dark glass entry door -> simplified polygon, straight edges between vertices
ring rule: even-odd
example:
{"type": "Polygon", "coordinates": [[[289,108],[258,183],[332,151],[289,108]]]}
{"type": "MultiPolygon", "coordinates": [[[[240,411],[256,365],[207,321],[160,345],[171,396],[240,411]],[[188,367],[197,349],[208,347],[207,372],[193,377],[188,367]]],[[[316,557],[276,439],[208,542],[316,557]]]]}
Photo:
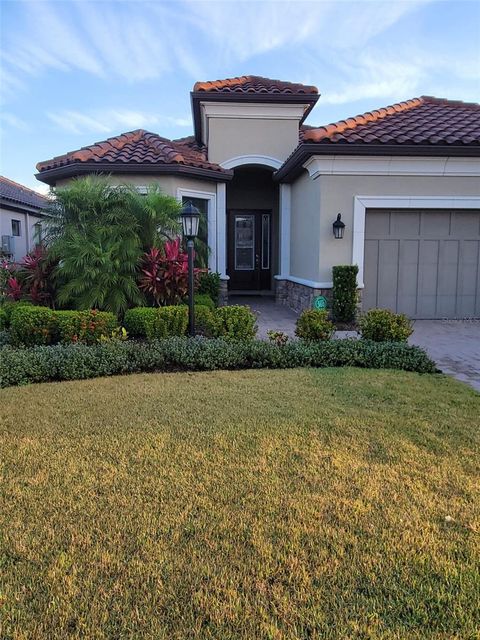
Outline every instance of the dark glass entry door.
{"type": "Polygon", "coordinates": [[[229,210],[228,215],[228,274],[230,278],[230,290],[266,290],[271,288],[271,211],[261,210],[229,210]]]}

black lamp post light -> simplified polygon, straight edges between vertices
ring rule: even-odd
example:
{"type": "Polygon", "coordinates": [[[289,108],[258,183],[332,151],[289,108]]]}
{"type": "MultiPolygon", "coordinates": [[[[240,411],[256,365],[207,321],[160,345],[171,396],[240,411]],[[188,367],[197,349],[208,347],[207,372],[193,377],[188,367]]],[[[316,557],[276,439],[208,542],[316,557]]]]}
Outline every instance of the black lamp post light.
{"type": "Polygon", "coordinates": [[[183,234],[187,241],[188,269],[188,285],[189,319],[189,336],[195,336],[195,330],[194,297],[194,240],[198,233],[200,215],[200,211],[189,200],[182,206],[181,215],[183,234]]]}
{"type": "Polygon", "coordinates": [[[337,218],[334,222],[333,225],[333,232],[335,239],[343,239],[344,235],[345,225],[341,220],[341,215],[342,214],[338,213],[337,218]]]}

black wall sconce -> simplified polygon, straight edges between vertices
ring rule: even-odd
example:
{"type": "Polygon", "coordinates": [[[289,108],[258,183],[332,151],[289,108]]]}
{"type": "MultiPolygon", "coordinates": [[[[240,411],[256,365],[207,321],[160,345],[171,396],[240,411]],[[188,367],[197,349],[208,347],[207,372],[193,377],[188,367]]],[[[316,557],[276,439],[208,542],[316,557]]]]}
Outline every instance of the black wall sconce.
{"type": "Polygon", "coordinates": [[[338,213],[337,218],[334,222],[333,225],[333,232],[335,239],[343,239],[344,235],[345,225],[341,220],[341,215],[342,214],[338,213]]]}

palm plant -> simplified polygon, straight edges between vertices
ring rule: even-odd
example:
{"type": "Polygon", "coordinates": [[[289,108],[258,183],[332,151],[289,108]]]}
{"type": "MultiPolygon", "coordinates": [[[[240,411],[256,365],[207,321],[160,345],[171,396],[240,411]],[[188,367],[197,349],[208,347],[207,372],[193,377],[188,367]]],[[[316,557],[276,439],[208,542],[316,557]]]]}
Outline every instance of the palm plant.
{"type": "Polygon", "coordinates": [[[67,186],[55,190],[56,199],[51,209],[47,237],[52,257],[59,261],[56,271],[58,282],[58,303],[79,309],[94,308],[107,310],[120,314],[132,304],[139,304],[142,299],[136,281],[136,274],[142,252],[139,234],[139,225],[134,213],[136,206],[136,196],[130,188],[122,186],[113,188],[107,177],[88,176],[74,181],[67,186]]]}
{"type": "Polygon", "coordinates": [[[131,186],[129,190],[132,200],[132,212],[136,219],[138,232],[142,248],[145,252],[152,248],[158,248],[163,246],[164,242],[177,236],[180,231],[180,224],[181,204],[174,198],[162,192],[158,185],[153,184],[148,187],[146,194],[140,194],[131,186]]]}

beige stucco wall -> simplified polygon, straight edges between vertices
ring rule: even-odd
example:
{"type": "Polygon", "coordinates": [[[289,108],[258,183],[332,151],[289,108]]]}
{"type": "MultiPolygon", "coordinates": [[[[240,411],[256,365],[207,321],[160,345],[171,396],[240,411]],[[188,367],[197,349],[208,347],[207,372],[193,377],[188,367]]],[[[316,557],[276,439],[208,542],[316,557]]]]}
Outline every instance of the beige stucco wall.
{"type": "Polygon", "coordinates": [[[0,236],[4,235],[8,236],[12,236],[12,220],[16,220],[20,221],[20,236],[14,237],[14,260],[19,261],[35,246],[35,223],[43,221],[43,218],[30,214],[15,211],[2,207],[0,210],[0,236]]]}
{"type": "MultiPolygon", "coordinates": [[[[480,180],[476,177],[465,177],[443,176],[434,177],[424,176],[342,176],[322,175],[312,182],[317,183],[316,197],[320,196],[320,216],[317,240],[320,246],[319,281],[331,281],[331,269],[333,265],[351,263],[352,257],[354,196],[480,196],[480,180]],[[344,240],[335,240],[332,231],[332,224],[338,213],[342,213],[342,221],[346,224],[344,240]]],[[[292,205],[292,226],[295,226],[296,212],[292,205]]],[[[311,180],[305,172],[300,180],[311,180]]]]}
{"type": "Polygon", "coordinates": [[[291,225],[290,248],[290,275],[300,278],[319,281],[320,201],[320,182],[311,180],[306,170],[291,186],[291,225]]]}
{"type": "Polygon", "coordinates": [[[261,155],[271,157],[281,161],[285,160],[298,144],[298,120],[239,118],[210,118],[208,133],[208,153],[210,162],[220,163],[239,156],[250,155],[261,155]]]}
{"type": "MultiPolygon", "coordinates": [[[[146,186],[157,183],[166,194],[176,197],[178,188],[207,192],[208,193],[216,193],[216,183],[211,181],[174,175],[136,174],[115,174],[110,176],[111,183],[115,185],[124,183],[139,186],[146,186]]],[[[72,178],[57,181],[56,187],[60,187],[65,185],[72,181],[72,178]]]]}

